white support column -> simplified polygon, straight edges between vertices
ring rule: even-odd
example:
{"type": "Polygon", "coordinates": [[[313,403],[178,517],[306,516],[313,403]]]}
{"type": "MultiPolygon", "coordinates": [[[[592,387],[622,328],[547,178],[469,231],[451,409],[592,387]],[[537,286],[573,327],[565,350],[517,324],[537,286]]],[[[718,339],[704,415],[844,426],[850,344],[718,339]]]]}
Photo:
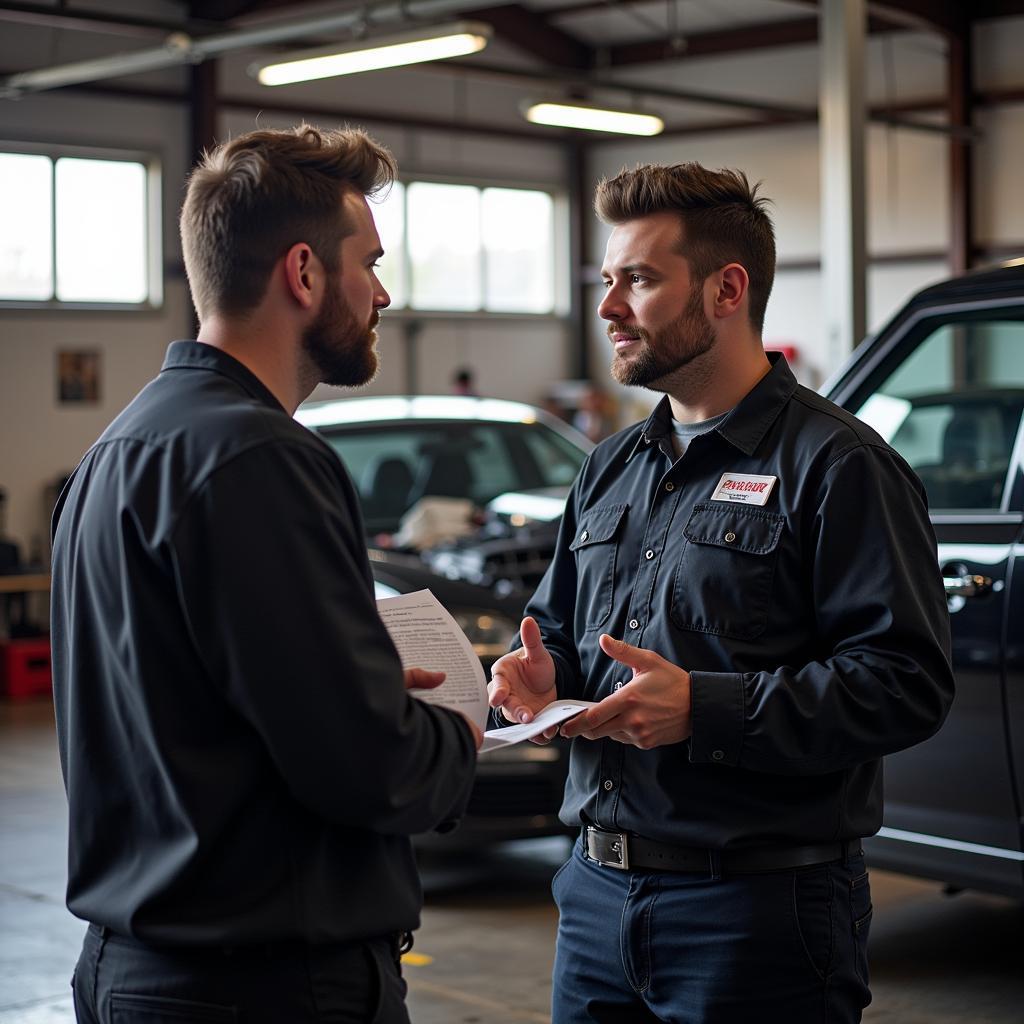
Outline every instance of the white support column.
{"type": "Polygon", "coordinates": [[[866,333],[866,228],[864,58],[866,15],[865,0],[820,0],[820,63],[821,243],[822,289],[827,337],[828,373],[835,371],[866,333]]]}

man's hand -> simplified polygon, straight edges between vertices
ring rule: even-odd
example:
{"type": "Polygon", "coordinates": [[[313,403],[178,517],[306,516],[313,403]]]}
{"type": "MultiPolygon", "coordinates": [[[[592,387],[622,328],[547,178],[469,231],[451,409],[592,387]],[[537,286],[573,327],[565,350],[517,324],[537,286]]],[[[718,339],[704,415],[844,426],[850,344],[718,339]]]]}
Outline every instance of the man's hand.
{"type": "Polygon", "coordinates": [[[560,728],[562,735],[568,737],[580,736],[592,740],[606,737],[644,749],[681,742],[692,733],[690,674],[654,652],[629,645],[602,633],[598,641],[605,654],[634,671],[631,681],[593,707],[571,719],[560,728]]]}
{"type": "MultiPolygon", "coordinates": [[[[406,690],[417,689],[433,689],[440,685],[446,679],[446,673],[442,671],[427,670],[420,668],[410,668],[403,671],[406,690]]],[[[475,748],[479,751],[483,741],[483,735],[480,729],[467,716],[463,716],[473,735],[475,748]]]]}
{"type": "Polygon", "coordinates": [[[405,689],[433,689],[440,685],[446,677],[446,673],[441,671],[428,670],[416,667],[403,670],[405,689]]]}
{"type": "MultiPolygon", "coordinates": [[[[504,656],[493,665],[488,691],[490,707],[500,707],[503,715],[510,722],[529,723],[538,711],[557,698],[554,662],[544,646],[538,625],[531,616],[522,620],[520,635],[523,647],[504,656]]],[[[535,738],[533,742],[548,742],[557,732],[557,726],[535,738]]]]}

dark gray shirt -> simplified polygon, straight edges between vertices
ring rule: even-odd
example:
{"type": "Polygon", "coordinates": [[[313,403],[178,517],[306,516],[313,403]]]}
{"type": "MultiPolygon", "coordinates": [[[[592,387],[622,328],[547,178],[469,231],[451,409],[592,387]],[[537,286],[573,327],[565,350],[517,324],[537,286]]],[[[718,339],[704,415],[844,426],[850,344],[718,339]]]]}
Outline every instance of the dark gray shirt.
{"type": "Polygon", "coordinates": [[[54,517],[52,625],[54,683],[60,750],[70,809],[68,906],[77,916],[145,940],[168,944],[227,945],[286,940],[320,943],[383,935],[417,926],[421,897],[409,836],[462,814],[471,785],[476,753],[462,716],[413,700],[406,692],[398,656],[377,614],[356,494],[344,468],[327,445],[291,418],[259,380],[237,361],[206,344],[175,342],[162,369],[86,454],[62,495],[54,517]]]}
{"type": "Polygon", "coordinates": [[[602,632],[656,652],[691,673],[693,735],[688,741],[644,751],[612,740],[574,739],[562,818],[568,825],[588,822],[669,842],[715,848],[854,839],[877,831],[882,813],[881,757],[927,738],[940,726],[953,698],[948,616],[923,489],[906,463],[867,426],[796,382],[784,359],[776,356],[771,370],[717,427],[692,439],[683,457],[674,459],[670,406],[666,397],[647,420],[601,443],[587,461],[570,493],[552,565],[528,606],[556,663],[559,696],[599,700],[630,680],[631,672],[602,653],[597,640],[602,632]]]}

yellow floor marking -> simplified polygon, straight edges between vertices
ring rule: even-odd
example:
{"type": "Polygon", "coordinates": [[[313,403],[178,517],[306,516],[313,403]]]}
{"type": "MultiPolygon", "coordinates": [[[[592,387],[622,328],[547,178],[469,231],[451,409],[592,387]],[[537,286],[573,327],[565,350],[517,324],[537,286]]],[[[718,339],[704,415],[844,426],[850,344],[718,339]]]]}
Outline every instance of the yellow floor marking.
{"type": "Polygon", "coordinates": [[[425,966],[433,963],[433,957],[425,954],[413,952],[408,952],[401,955],[401,961],[404,965],[417,966],[425,966]]]}
{"type": "Polygon", "coordinates": [[[424,980],[421,976],[410,976],[407,980],[410,990],[417,992],[423,992],[449,999],[480,1009],[503,1015],[504,1019],[513,1019],[531,1022],[531,1024],[550,1024],[550,1015],[505,1005],[495,1001],[424,980]]]}

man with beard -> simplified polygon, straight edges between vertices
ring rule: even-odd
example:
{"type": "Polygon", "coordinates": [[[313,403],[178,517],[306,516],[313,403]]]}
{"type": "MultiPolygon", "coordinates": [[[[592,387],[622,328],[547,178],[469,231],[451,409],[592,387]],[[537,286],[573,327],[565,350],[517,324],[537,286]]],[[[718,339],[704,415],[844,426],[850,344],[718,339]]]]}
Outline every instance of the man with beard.
{"type": "Polygon", "coordinates": [[[574,741],[562,815],[582,836],[552,885],[560,916],[554,974],[553,1024],[674,1021],[695,1024],[854,1022],[870,999],[865,952],[872,905],[860,846],[881,824],[881,758],[930,736],[940,726],[952,698],[948,619],[923,489],[905,462],[867,426],[797,383],[782,356],[766,356],[760,337],[776,261],[773,228],[758,192],[736,171],[714,171],[692,164],[638,167],[599,184],[596,211],[612,228],[602,273],[615,379],[665,395],[649,418],[600,444],[583,468],[568,499],[553,563],[527,608],[518,648],[495,664],[490,702],[507,721],[526,721],[556,696],[598,702],[561,728],[574,741]]]}
{"type": "Polygon", "coordinates": [[[382,251],[366,199],[394,180],[392,156],[359,131],[322,132],[304,125],[292,131],[259,131],[237,138],[207,154],[190,178],[180,224],[186,268],[201,326],[197,340],[172,343],[161,370],[88,451],[62,494],[54,518],[52,630],[55,699],[61,757],[70,810],[68,908],[89,924],[72,986],[79,1021],[236,1020],[277,1024],[326,1019],[408,1024],[399,958],[418,922],[421,896],[409,837],[457,819],[468,800],[480,733],[459,714],[412,699],[409,688],[437,685],[443,674],[403,668],[376,610],[356,491],[332,449],[291,417],[316,384],[363,385],[377,370],[374,327],[389,298],[374,273],[382,251]]]}

